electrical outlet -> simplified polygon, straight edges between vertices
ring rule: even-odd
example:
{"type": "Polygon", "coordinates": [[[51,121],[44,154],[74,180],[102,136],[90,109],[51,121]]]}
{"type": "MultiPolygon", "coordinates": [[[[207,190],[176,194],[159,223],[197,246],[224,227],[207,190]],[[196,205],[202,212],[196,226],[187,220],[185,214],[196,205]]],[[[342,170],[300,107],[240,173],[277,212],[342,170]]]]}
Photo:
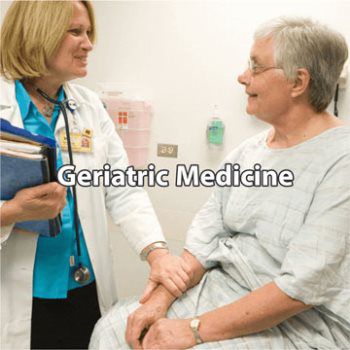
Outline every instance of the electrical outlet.
{"type": "Polygon", "coordinates": [[[158,144],[157,147],[157,156],[162,157],[168,157],[177,158],[178,150],[178,145],[170,144],[158,144]]]}

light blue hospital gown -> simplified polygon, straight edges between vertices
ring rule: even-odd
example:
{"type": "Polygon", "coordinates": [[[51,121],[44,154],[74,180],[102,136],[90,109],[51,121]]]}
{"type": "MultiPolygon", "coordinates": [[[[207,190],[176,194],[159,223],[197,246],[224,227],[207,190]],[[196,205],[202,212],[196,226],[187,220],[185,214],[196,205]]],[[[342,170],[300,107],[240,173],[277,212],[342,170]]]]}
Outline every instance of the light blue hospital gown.
{"type": "MultiPolygon", "coordinates": [[[[328,130],[314,138],[288,149],[269,149],[266,144],[266,131],[244,142],[226,158],[225,163],[239,163],[242,170],[253,169],[254,164],[260,163],[263,169],[292,170],[295,178],[293,187],[236,187],[216,188],[208,201],[196,216],[189,230],[185,247],[209,270],[199,284],[173,303],[168,314],[168,318],[190,318],[233,302],[256,288],[273,281],[289,296],[315,306],[266,331],[225,341],[202,344],[194,348],[201,349],[350,349],[350,127],[344,126],[328,130]]],[[[95,328],[90,345],[93,349],[128,349],[124,336],[127,316],[139,306],[135,299],[117,303],[107,315],[99,321],[95,328]]]]}

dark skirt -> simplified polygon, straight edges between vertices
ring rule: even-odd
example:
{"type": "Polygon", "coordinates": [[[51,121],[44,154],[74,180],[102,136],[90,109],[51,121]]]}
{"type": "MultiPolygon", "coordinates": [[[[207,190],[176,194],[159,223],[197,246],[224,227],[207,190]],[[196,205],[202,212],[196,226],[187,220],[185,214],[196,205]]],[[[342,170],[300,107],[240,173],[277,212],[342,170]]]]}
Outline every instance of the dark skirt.
{"type": "Polygon", "coordinates": [[[33,298],[32,318],[31,327],[31,349],[87,349],[92,331],[96,322],[101,316],[97,296],[96,284],[94,282],[86,286],[69,291],[67,299],[51,299],[33,298]]]}

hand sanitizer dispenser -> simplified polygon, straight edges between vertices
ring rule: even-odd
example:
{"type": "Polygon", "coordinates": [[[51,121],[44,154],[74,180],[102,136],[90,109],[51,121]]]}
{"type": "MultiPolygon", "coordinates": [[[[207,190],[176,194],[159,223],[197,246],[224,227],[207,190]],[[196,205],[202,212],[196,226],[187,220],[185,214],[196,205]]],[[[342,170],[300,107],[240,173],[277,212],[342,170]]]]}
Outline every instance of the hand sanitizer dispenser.
{"type": "Polygon", "coordinates": [[[224,125],[223,121],[219,118],[218,106],[216,104],[214,107],[213,114],[212,118],[209,121],[207,127],[207,139],[209,144],[218,145],[222,145],[223,143],[224,129],[224,125]]]}

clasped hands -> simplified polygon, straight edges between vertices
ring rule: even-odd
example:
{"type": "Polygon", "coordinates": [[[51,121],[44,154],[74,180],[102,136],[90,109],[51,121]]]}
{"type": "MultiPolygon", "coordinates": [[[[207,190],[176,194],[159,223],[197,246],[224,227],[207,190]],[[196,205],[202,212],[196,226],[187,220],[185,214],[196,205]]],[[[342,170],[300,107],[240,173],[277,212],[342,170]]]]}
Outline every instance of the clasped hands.
{"type": "Polygon", "coordinates": [[[167,319],[166,316],[169,305],[169,300],[165,296],[167,292],[160,287],[155,291],[150,299],[129,315],[127,322],[126,337],[127,343],[134,349],[185,349],[193,347],[196,343],[190,325],[190,319],[167,319]]]}
{"type": "Polygon", "coordinates": [[[150,297],[152,293],[159,284],[161,284],[175,297],[180,297],[189,287],[193,276],[190,266],[180,257],[171,255],[167,249],[157,249],[148,254],[147,260],[151,268],[151,270],[147,285],[143,294],[140,299],[140,303],[145,303],[150,297]]]}
{"type": "Polygon", "coordinates": [[[174,256],[170,255],[168,251],[162,249],[158,249],[150,253],[148,258],[151,268],[149,280],[144,293],[139,301],[143,304],[128,317],[126,335],[126,340],[133,349],[186,349],[195,345],[195,340],[190,325],[190,320],[174,320],[166,318],[167,311],[172,302],[183,294],[190,286],[192,278],[192,271],[188,265],[182,257],[174,256]]]}

